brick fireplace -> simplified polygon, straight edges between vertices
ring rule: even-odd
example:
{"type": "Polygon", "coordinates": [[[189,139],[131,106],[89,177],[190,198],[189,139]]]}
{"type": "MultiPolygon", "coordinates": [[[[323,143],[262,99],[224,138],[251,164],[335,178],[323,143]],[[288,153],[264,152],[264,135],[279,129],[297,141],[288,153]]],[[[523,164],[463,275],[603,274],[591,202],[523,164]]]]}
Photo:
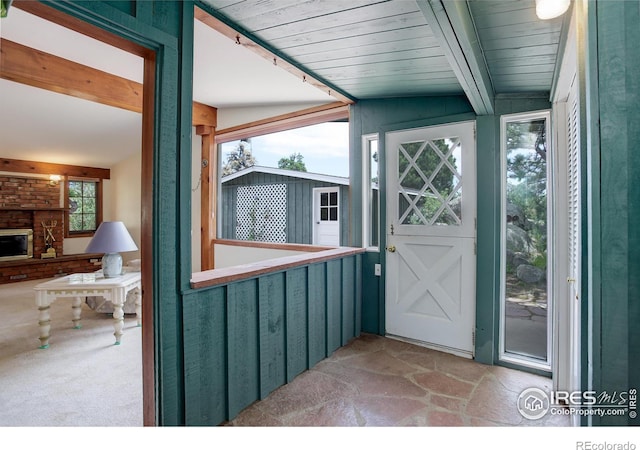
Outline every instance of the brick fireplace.
{"type": "Polygon", "coordinates": [[[50,277],[75,272],[89,272],[97,270],[96,263],[102,255],[63,255],[65,209],[61,207],[61,185],[50,185],[50,180],[9,175],[0,175],[0,229],[33,229],[33,258],[26,260],[6,261],[0,262],[0,283],[50,277]],[[54,259],[42,259],[42,254],[46,252],[45,238],[47,231],[45,227],[52,226],[50,243],[58,256],[54,259]]]}

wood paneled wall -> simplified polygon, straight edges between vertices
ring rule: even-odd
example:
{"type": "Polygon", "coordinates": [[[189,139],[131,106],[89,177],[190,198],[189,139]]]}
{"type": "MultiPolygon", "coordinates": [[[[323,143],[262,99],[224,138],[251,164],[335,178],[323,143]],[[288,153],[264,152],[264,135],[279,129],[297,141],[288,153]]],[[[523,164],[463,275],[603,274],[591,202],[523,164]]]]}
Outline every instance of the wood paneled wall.
{"type": "Polygon", "coordinates": [[[341,258],[289,269],[249,279],[190,292],[184,296],[183,309],[186,425],[202,426],[219,424],[232,419],[242,410],[257,400],[263,399],[274,390],[287,383],[360,334],[362,284],[361,253],[341,258]]]}

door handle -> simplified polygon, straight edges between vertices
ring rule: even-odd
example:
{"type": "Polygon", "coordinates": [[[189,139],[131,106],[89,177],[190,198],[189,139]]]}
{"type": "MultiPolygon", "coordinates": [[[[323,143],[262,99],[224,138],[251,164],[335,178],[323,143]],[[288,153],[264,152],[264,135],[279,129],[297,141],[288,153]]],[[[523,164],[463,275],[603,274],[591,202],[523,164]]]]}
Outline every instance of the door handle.
{"type": "Polygon", "coordinates": [[[390,252],[392,253],[396,251],[396,247],[392,245],[392,246],[387,247],[386,249],[390,252]]]}

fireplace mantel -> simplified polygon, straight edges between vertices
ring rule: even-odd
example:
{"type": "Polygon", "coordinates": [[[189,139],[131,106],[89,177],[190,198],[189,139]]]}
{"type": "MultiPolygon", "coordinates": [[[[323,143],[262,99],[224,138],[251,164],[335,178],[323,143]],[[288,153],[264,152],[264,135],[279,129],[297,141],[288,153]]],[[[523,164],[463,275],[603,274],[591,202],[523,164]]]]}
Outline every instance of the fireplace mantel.
{"type": "Polygon", "coordinates": [[[68,208],[56,207],[0,207],[0,211],[27,211],[25,212],[34,211],[64,211],[68,210],[68,208]]]}

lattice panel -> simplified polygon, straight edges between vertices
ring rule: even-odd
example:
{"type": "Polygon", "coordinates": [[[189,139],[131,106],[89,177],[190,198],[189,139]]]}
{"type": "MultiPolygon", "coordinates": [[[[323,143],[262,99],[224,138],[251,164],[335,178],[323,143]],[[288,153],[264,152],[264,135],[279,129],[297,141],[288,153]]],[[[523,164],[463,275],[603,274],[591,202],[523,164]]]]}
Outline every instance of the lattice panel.
{"type": "Polygon", "coordinates": [[[287,208],[287,190],[285,184],[271,184],[273,185],[240,186],[237,191],[237,208],[236,239],[269,242],[286,242],[287,208]]]}

